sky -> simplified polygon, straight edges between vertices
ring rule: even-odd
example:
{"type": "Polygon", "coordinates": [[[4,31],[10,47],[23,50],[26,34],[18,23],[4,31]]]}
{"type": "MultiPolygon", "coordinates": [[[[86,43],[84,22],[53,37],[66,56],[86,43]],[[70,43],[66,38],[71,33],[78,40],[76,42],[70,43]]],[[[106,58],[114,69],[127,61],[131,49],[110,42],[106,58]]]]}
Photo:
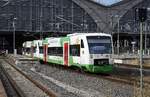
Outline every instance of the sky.
{"type": "Polygon", "coordinates": [[[123,1],[121,0],[92,0],[95,1],[104,5],[108,6],[120,1],[123,1]]]}

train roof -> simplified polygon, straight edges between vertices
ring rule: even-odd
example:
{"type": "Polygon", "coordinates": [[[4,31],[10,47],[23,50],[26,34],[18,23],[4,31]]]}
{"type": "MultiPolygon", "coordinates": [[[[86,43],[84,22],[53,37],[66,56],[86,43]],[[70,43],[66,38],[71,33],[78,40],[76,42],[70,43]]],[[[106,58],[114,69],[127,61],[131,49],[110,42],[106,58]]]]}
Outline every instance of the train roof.
{"type": "Polygon", "coordinates": [[[44,39],[50,40],[51,39],[58,38],[56,37],[48,37],[44,39]]]}
{"type": "MultiPolygon", "coordinates": [[[[83,36],[81,35],[86,36],[93,36],[97,35],[102,36],[112,36],[110,34],[102,33],[74,33],[72,34],[67,34],[67,37],[72,36],[81,36],[79,35],[83,36]]],[[[64,38],[62,37],[48,37],[43,40],[53,40],[61,38],[64,38]]]]}
{"type": "Polygon", "coordinates": [[[42,40],[32,40],[36,42],[37,41],[44,41],[42,40]]]}
{"type": "Polygon", "coordinates": [[[74,34],[69,34],[66,36],[78,36],[78,35],[91,36],[99,35],[102,36],[112,36],[110,34],[102,33],[72,33],[74,34]]]}
{"type": "Polygon", "coordinates": [[[31,44],[33,42],[31,41],[27,41],[23,43],[27,44],[31,44]]]}
{"type": "Polygon", "coordinates": [[[23,43],[23,47],[31,47],[32,41],[27,41],[23,43]]]}

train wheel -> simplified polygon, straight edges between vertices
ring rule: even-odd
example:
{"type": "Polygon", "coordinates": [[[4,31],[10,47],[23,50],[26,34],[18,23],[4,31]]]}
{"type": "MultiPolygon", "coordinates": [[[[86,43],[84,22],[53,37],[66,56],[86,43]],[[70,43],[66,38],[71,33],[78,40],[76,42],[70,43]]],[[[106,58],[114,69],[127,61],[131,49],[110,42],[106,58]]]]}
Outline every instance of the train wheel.
{"type": "Polygon", "coordinates": [[[44,61],[42,60],[38,61],[41,63],[39,64],[44,64],[44,61]]]}

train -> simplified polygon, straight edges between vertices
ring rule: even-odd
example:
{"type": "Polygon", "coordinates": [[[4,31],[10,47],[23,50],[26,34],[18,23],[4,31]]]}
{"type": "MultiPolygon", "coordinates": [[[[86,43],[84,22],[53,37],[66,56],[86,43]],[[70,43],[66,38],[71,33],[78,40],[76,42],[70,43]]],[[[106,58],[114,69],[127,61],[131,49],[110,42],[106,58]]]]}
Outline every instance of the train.
{"type": "Polygon", "coordinates": [[[49,37],[42,40],[39,40],[27,41],[23,43],[23,55],[25,55],[33,58],[37,58],[41,61],[39,62],[44,62],[56,64],[61,65],[68,67],[76,67],[82,70],[87,71],[93,73],[108,73],[112,72],[113,68],[112,62],[113,63],[111,56],[112,58],[113,48],[112,37],[110,34],[100,33],[74,33],[72,34],[68,34],[67,36],[63,37],[49,37]]]}
{"type": "Polygon", "coordinates": [[[31,57],[31,45],[32,41],[27,41],[25,42],[24,42],[22,46],[23,46],[22,54],[27,56],[31,57]]]}

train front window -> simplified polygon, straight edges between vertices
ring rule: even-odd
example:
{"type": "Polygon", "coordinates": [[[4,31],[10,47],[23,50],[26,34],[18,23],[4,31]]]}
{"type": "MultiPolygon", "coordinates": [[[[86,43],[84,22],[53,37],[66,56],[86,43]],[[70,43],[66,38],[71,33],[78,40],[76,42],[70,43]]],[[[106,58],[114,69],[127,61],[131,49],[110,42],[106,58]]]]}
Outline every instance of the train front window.
{"type": "Polygon", "coordinates": [[[104,36],[87,36],[87,40],[89,48],[90,55],[91,54],[111,54],[112,53],[111,38],[112,37],[104,36]]]}
{"type": "Polygon", "coordinates": [[[29,53],[30,53],[31,49],[30,48],[26,48],[26,52],[29,53]]]}

